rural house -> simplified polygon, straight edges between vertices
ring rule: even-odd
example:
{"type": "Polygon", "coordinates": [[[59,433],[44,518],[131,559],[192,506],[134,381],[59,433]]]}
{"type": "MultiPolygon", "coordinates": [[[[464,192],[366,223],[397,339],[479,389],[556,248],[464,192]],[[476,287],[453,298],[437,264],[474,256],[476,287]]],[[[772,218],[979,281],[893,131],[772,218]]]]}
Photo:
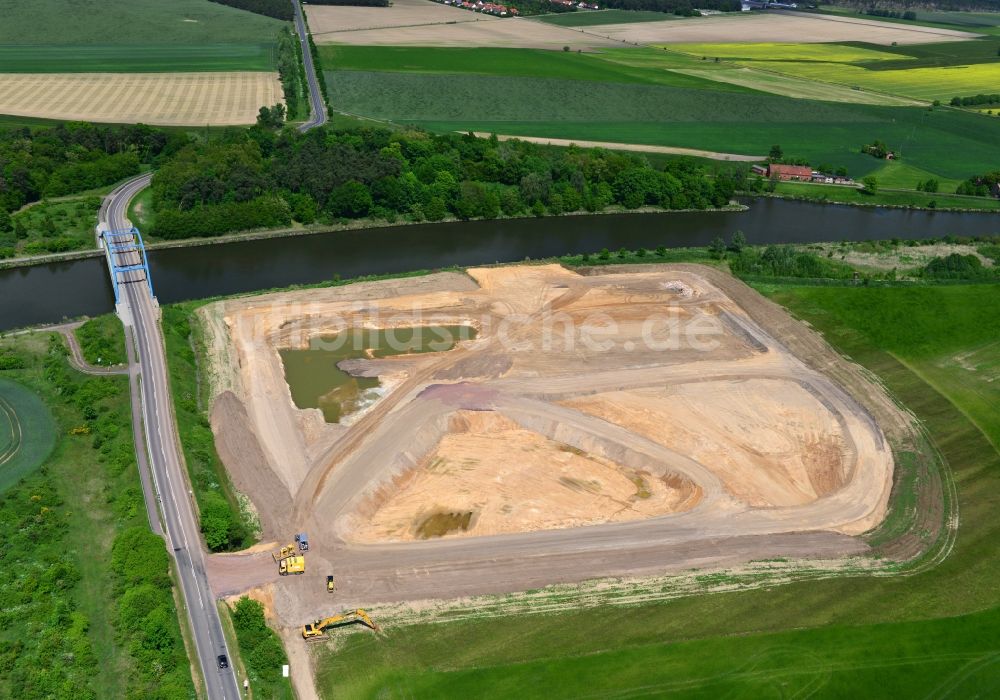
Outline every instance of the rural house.
{"type": "Polygon", "coordinates": [[[782,181],[794,180],[805,181],[811,181],[813,172],[810,166],[801,166],[777,164],[769,164],[767,174],[769,178],[775,178],[782,181]]]}

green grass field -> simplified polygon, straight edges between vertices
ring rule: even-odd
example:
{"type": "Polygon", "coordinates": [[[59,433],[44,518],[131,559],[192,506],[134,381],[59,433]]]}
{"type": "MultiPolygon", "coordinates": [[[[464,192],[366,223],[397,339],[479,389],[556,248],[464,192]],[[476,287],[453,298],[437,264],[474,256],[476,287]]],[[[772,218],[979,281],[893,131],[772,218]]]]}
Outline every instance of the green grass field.
{"type": "Polygon", "coordinates": [[[51,452],[55,443],[55,426],[50,412],[37,394],[21,384],[0,377],[0,494],[41,465],[51,452]]]}
{"type": "Polygon", "coordinates": [[[930,179],[938,179],[940,192],[953,192],[962,181],[958,179],[949,179],[940,177],[900,160],[886,162],[871,174],[877,176],[880,187],[907,189],[915,189],[917,185],[930,179]]]}
{"type": "Polygon", "coordinates": [[[871,288],[765,285],[762,290],[820,329],[835,346],[876,373],[924,423],[953,471],[959,492],[961,523],[953,552],[941,564],[909,577],[832,579],[791,584],[764,590],[717,594],[633,607],[608,606],[557,613],[390,628],[381,639],[364,633],[342,634],[336,649],[323,650],[318,666],[319,683],[326,697],[439,697],[443,696],[557,698],[598,697],[866,697],[874,693],[886,697],[962,697],[995,695],[998,685],[1000,592],[993,583],[1000,572],[1000,555],[994,545],[1000,526],[994,515],[1000,502],[1000,419],[993,408],[1000,401],[1000,341],[1000,285],[871,288]]]}
{"type": "Polygon", "coordinates": [[[946,103],[952,96],[964,96],[993,91],[1000,83],[1000,61],[993,64],[960,65],[935,68],[913,68],[898,70],[871,70],[858,66],[828,63],[814,63],[794,62],[768,63],[768,68],[788,75],[890,93],[922,100],[939,100],[946,103]]]}
{"type": "Polygon", "coordinates": [[[852,63],[899,59],[898,55],[884,51],[879,47],[860,45],[836,44],[763,43],[701,43],[663,44],[663,48],[688,55],[713,59],[774,62],[779,61],[789,61],[835,63],[852,63]]]}
{"type": "Polygon", "coordinates": [[[908,25],[919,25],[991,35],[1000,35],[1000,20],[997,13],[986,12],[942,11],[918,10],[916,21],[893,18],[871,17],[859,12],[856,8],[843,6],[821,5],[819,11],[823,14],[845,15],[865,19],[908,25]]]}
{"type": "Polygon", "coordinates": [[[869,49],[895,55],[895,60],[882,59],[874,62],[863,61],[859,63],[872,70],[890,70],[920,67],[937,67],[967,65],[983,63],[994,64],[998,62],[997,52],[1000,47],[1000,38],[989,37],[978,40],[892,46],[874,45],[865,43],[851,42],[842,45],[869,49]]]}
{"type": "Polygon", "coordinates": [[[8,73],[123,72],[253,71],[275,70],[274,46],[268,43],[227,44],[208,43],[201,45],[134,45],[66,46],[60,45],[0,46],[0,72],[8,73]]]}
{"type": "Polygon", "coordinates": [[[151,72],[207,70],[271,70],[274,66],[272,50],[283,22],[205,0],[106,0],[101,2],[69,3],[62,0],[37,0],[28,4],[17,0],[0,0],[0,72],[151,72]]]}
{"type": "MultiPolygon", "coordinates": [[[[856,179],[881,168],[880,162],[860,153],[861,146],[878,138],[904,153],[905,163],[943,181],[958,181],[995,168],[1000,158],[1000,120],[949,109],[853,104],[846,96],[870,96],[841,84],[822,82],[770,72],[774,62],[750,62],[746,65],[767,65],[746,81],[738,63],[711,61],[670,51],[622,48],[591,54],[510,49],[363,47],[325,47],[321,49],[332,106],[351,114],[441,131],[483,131],[504,134],[682,147],[765,156],[773,143],[781,144],[787,156],[847,168],[856,179]],[[755,89],[760,89],[826,98],[801,100],[755,89]]],[[[900,50],[931,53],[938,50],[860,45],[775,45],[801,59],[786,65],[856,69],[871,75],[899,75],[910,71],[874,71],[847,64],[829,64],[831,58],[866,60],[865,66],[896,63],[900,50]]],[[[729,47],[737,55],[755,46],[740,43],[729,47]]],[[[970,71],[995,70],[990,64],[975,64],[970,71]]],[[[918,71],[966,70],[950,68],[923,68],[918,71]]]]}
{"type": "Polygon", "coordinates": [[[588,11],[581,11],[566,13],[555,13],[531,18],[534,20],[565,27],[587,27],[600,25],[684,19],[669,13],[650,11],[612,10],[588,11]]]}
{"type": "Polygon", "coordinates": [[[984,209],[1000,211],[1000,200],[990,197],[972,197],[949,194],[943,192],[931,193],[912,191],[888,191],[879,179],[880,186],[878,191],[874,196],[856,188],[834,185],[786,182],[778,183],[775,192],[781,195],[813,200],[875,206],[880,205],[946,209],[984,209]]]}
{"type": "Polygon", "coordinates": [[[731,93],[714,90],[698,90],[660,85],[642,85],[613,82],[593,82],[552,78],[523,78],[503,76],[417,74],[381,72],[340,71],[326,74],[331,102],[352,113],[405,122],[470,120],[516,121],[528,118],[534,121],[579,121],[597,124],[613,121],[666,122],[813,122],[819,130],[822,124],[844,122],[876,122],[877,116],[825,102],[810,102],[757,93],[731,93]]]}
{"type": "Polygon", "coordinates": [[[284,23],[277,20],[204,0],[104,0],[100,2],[68,3],[63,0],[36,0],[28,4],[17,0],[0,0],[0,44],[91,46],[122,45],[131,46],[150,45],[257,44],[271,41],[284,23]]]}
{"type": "Polygon", "coordinates": [[[595,53],[581,53],[526,49],[490,48],[343,46],[326,45],[319,47],[322,64],[327,73],[328,86],[331,79],[328,71],[371,71],[412,74],[463,74],[500,76],[516,78],[555,78],[567,80],[695,87],[746,92],[745,89],[673,72],[674,68],[697,69],[712,69],[699,60],[685,55],[642,48],[610,49],[595,53]]]}
{"type": "Polygon", "coordinates": [[[609,120],[599,123],[579,120],[569,121],[429,120],[419,122],[423,127],[438,131],[466,131],[470,129],[501,134],[674,146],[766,156],[771,144],[780,144],[789,156],[846,167],[855,179],[877,170],[883,163],[859,151],[863,141],[878,138],[903,147],[905,161],[942,178],[964,179],[974,173],[990,172],[999,157],[1000,120],[976,117],[953,110],[936,110],[932,112],[914,108],[883,108],[851,105],[850,109],[862,110],[879,119],[869,122],[864,121],[818,124],[807,122],[774,122],[751,120],[725,123],[699,122],[693,118],[678,122],[609,120]]]}
{"type": "Polygon", "coordinates": [[[862,43],[842,44],[785,44],[769,43],[737,44],[679,44],[666,46],[671,50],[694,56],[718,58],[752,68],[759,68],[822,83],[831,83],[929,101],[937,99],[946,102],[953,96],[962,96],[994,91],[1000,83],[1000,40],[991,39],[902,47],[879,47],[862,43]]]}

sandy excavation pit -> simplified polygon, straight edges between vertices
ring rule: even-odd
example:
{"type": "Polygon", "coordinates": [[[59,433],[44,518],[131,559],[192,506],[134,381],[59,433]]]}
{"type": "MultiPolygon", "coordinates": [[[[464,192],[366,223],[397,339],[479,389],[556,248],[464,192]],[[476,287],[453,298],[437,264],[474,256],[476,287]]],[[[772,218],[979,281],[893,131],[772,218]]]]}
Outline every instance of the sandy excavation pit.
{"type": "Polygon", "coordinates": [[[652,266],[641,272],[594,271],[586,276],[553,265],[490,268],[219,302],[202,308],[212,350],[215,402],[211,418],[221,455],[236,484],[255,503],[267,536],[307,528],[318,543],[407,548],[547,533],[571,533],[584,526],[631,526],[645,521],[678,538],[817,531],[859,534],[882,520],[892,479],[892,453],[871,416],[838,386],[794,357],[693,266],[652,266]],[[283,374],[279,351],[349,327],[390,328],[438,324],[473,326],[479,334],[448,351],[349,361],[338,366],[356,375],[381,378],[382,397],[348,422],[327,423],[318,409],[296,409],[283,374]]]}
{"type": "Polygon", "coordinates": [[[626,468],[524,429],[509,419],[493,411],[459,411],[451,416],[448,432],[416,468],[401,476],[391,489],[356,513],[357,525],[351,529],[352,542],[406,541],[439,536],[491,535],[632,520],[691,509],[701,497],[699,489],[679,475],[664,477],[626,468]]]}

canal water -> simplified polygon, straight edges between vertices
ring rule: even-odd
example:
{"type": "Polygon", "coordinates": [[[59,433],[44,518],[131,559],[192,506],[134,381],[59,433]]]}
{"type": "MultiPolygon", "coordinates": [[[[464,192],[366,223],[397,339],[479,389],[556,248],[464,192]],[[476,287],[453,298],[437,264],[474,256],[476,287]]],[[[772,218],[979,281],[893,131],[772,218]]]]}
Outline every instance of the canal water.
{"type": "MultiPolygon", "coordinates": [[[[753,244],[940,237],[946,235],[1000,235],[1000,214],[944,212],[848,207],[767,198],[750,201],[750,211],[604,215],[427,224],[338,232],[153,251],[148,254],[155,292],[162,303],[328,280],[458,265],[474,265],[621,248],[703,246],[719,235],[727,237],[739,228],[753,244]]],[[[96,258],[0,271],[0,330],[57,321],[63,318],[104,313],[113,309],[113,297],[103,259],[96,258]]]]}

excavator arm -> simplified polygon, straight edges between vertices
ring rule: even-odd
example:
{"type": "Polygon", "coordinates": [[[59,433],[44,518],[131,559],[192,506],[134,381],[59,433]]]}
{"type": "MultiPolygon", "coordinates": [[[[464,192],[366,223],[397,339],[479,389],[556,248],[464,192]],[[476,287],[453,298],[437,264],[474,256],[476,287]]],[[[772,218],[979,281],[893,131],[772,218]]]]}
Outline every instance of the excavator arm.
{"type": "Polygon", "coordinates": [[[362,608],[357,610],[348,612],[317,620],[315,622],[306,624],[302,629],[302,635],[304,639],[308,639],[317,638],[325,635],[328,628],[340,625],[344,625],[357,622],[366,626],[375,631],[379,631],[379,627],[362,608]]]}

